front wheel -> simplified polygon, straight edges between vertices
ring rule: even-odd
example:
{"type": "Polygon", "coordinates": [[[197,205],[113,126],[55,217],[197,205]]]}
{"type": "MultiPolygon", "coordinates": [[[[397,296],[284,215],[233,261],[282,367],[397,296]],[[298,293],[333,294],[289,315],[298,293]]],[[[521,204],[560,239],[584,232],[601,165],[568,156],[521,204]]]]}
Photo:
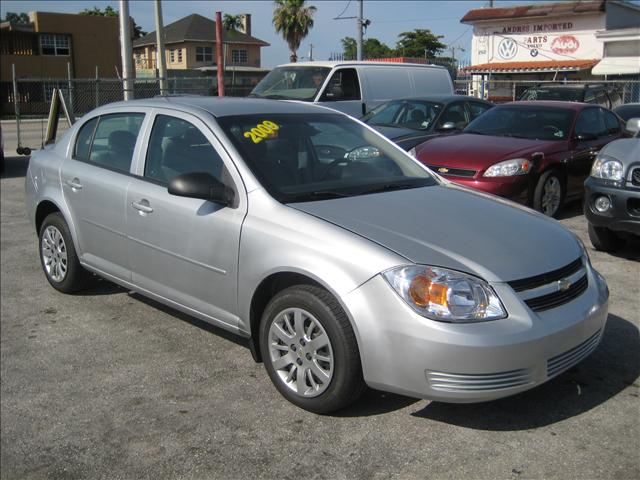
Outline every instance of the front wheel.
{"type": "Polygon", "coordinates": [[[554,217],[558,214],[564,201],[565,193],[565,188],[562,175],[556,170],[548,170],[540,176],[536,184],[533,197],[533,208],[547,216],[554,217]]]}
{"type": "Polygon", "coordinates": [[[39,241],[39,246],[41,265],[48,281],[54,288],[64,293],[71,293],[81,290],[86,284],[90,274],[80,265],[74,246],[68,226],[61,213],[56,212],[48,215],[43,222],[40,230],[39,241]]]}
{"type": "Polygon", "coordinates": [[[612,252],[620,249],[625,244],[624,239],[619,237],[612,230],[602,227],[597,227],[588,222],[588,232],[591,243],[596,250],[608,252],[612,252]]]}
{"type": "Polygon", "coordinates": [[[279,392],[288,400],[303,409],[322,414],[341,409],[358,399],[365,389],[358,348],[353,330],[346,315],[334,297],[324,289],[310,285],[298,285],[286,289],[276,295],[267,306],[262,318],[260,333],[260,347],[266,370],[279,392]]]}

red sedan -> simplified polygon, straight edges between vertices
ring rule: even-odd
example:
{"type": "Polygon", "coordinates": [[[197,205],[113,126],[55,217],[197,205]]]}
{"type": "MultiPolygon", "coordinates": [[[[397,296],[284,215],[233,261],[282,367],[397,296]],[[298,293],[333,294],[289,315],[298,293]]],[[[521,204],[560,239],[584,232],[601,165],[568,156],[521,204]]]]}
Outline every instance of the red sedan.
{"type": "Polygon", "coordinates": [[[597,152],[610,141],[626,136],[623,121],[610,110],[589,104],[568,102],[539,101],[535,102],[513,102],[494,107],[473,121],[458,135],[436,138],[414,148],[416,158],[444,177],[457,183],[524,203],[549,216],[556,216],[565,201],[581,197],[584,191],[583,184],[588,175],[597,152]]]}

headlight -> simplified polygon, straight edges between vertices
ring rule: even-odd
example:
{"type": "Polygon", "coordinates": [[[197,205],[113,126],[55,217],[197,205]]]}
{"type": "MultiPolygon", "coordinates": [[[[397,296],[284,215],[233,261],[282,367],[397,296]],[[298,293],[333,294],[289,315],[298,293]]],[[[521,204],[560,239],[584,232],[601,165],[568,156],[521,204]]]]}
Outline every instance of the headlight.
{"type": "Polygon", "coordinates": [[[529,173],[531,169],[531,161],[524,158],[516,158],[514,159],[506,160],[493,165],[487,169],[483,176],[486,177],[503,177],[521,175],[529,173]]]}
{"type": "Polygon", "coordinates": [[[623,177],[623,167],[621,162],[611,157],[605,155],[599,156],[596,159],[592,167],[590,175],[593,177],[610,180],[621,181],[623,177]]]}
{"type": "Polygon", "coordinates": [[[414,147],[412,147],[407,153],[414,158],[417,158],[416,153],[416,148],[414,147]]]}
{"type": "Polygon", "coordinates": [[[393,268],[383,273],[384,277],[405,302],[414,310],[421,315],[433,320],[460,323],[494,320],[506,317],[506,312],[494,291],[486,282],[478,278],[462,273],[442,268],[419,265],[412,265],[393,268]]]}
{"type": "Polygon", "coordinates": [[[379,149],[373,146],[363,146],[354,149],[346,154],[345,157],[352,161],[362,160],[367,159],[380,157],[381,153],[379,149]]]}

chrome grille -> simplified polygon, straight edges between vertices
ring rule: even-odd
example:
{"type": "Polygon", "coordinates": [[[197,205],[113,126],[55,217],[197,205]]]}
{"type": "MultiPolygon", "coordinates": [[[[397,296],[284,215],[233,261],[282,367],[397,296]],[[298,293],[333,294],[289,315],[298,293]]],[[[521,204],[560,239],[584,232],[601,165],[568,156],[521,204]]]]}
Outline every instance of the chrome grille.
{"type": "Polygon", "coordinates": [[[640,186],[640,168],[634,168],[632,172],[631,179],[631,183],[636,186],[640,186]]]}
{"type": "Polygon", "coordinates": [[[453,176],[471,178],[476,174],[476,170],[455,168],[433,165],[427,165],[430,169],[442,175],[449,176],[453,176]]]}
{"type": "Polygon", "coordinates": [[[553,308],[561,305],[567,303],[581,294],[587,289],[588,283],[587,276],[585,275],[567,289],[563,291],[559,291],[530,299],[524,301],[533,311],[541,311],[553,308]]]}
{"type": "Polygon", "coordinates": [[[510,371],[490,374],[458,374],[429,371],[426,372],[428,382],[431,388],[435,390],[450,392],[466,392],[500,390],[506,389],[528,384],[533,381],[530,369],[519,369],[510,371]]]}
{"type": "Polygon", "coordinates": [[[598,330],[596,333],[577,346],[563,353],[552,358],[547,361],[547,376],[551,378],[565,371],[578,363],[595,350],[599,343],[602,330],[598,330]]]}
{"type": "Polygon", "coordinates": [[[507,282],[516,292],[533,289],[567,277],[578,271],[583,265],[582,258],[579,258],[563,267],[553,271],[523,279],[507,282]]]}

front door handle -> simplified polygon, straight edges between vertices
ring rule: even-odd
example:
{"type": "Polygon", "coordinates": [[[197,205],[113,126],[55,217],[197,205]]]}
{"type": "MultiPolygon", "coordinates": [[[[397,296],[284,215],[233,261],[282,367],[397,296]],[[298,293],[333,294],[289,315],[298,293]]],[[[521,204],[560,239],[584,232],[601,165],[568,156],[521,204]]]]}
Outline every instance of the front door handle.
{"type": "Polygon", "coordinates": [[[149,202],[145,199],[144,199],[139,202],[132,202],[131,205],[133,208],[143,213],[152,213],[154,209],[150,206],[149,202]]]}
{"type": "Polygon", "coordinates": [[[69,187],[71,187],[74,191],[83,189],[82,188],[82,185],[77,177],[72,180],[67,180],[66,183],[69,187]]]}

